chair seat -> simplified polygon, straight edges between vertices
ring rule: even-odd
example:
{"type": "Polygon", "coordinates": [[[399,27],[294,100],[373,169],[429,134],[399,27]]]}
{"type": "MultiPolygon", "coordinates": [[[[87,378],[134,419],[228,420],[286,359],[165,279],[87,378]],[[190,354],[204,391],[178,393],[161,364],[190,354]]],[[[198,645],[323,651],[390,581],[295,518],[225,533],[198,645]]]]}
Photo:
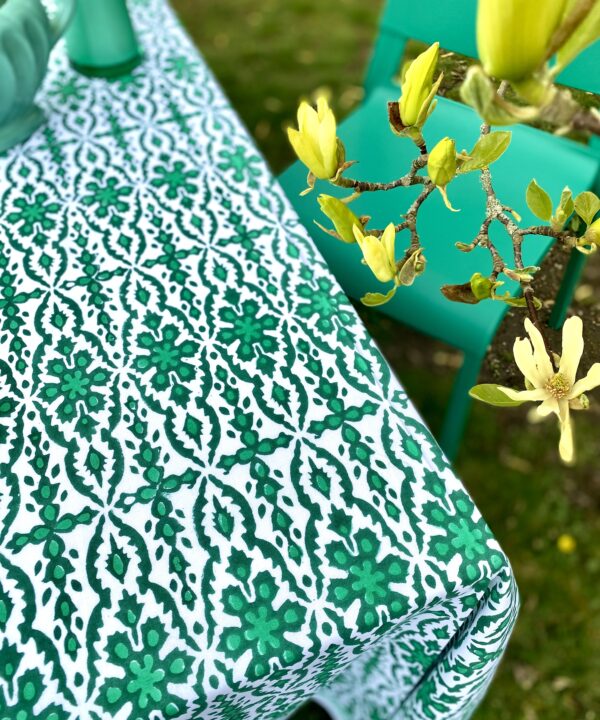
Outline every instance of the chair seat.
{"type": "MultiPolygon", "coordinates": [[[[505,303],[488,301],[475,306],[449,302],[440,292],[441,285],[467,282],[474,272],[490,273],[491,267],[489,251],[479,248],[466,255],[455,248],[456,241],[472,242],[485,216],[485,196],[480,186],[480,174],[476,172],[456,178],[448,188],[450,199],[460,213],[447,210],[439,193],[428,199],[419,215],[419,229],[428,263],[426,272],[409,288],[402,288],[382,310],[398,320],[470,353],[483,354],[507,309],[505,303]]],[[[514,126],[511,147],[493,167],[493,182],[499,198],[522,215],[524,224],[539,224],[525,204],[525,189],[533,177],[549,192],[555,204],[566,185],[576,193],[591,187],[598,172],[598,163],[585,146],[524,126],[514,126]]],[[[363,105],[340,126],[339,135],[345,143],[349,160],[360,161],[346,173],[350,177],[373,181],[391,181],[406,172],[417,152],[410,140],[396,137],[388,127],[387,102],[398,97],[398,89],[387,85],[373,91],[363,105]]],[[[313,219],[323,222],[315,196],[302,197],[298,195],[306,186],[306,168],[297,161],[280,177],[281,183],[325,259],[349,295],[358,298],[368,291],[387,291],[360,261],[360,248],[337,241],[314,226],[313,219]]],[[[481,120],[471,109],[459,103],[441,98],[438,106],[426,125],[424,134],[430,148],[446,135],[456,139],[458,149],[471,149],[478,137],[481,120]]],[[[388,192],[366,194],[351,205],[355,213],[372,215],[369,227],[382,228],[390,222],[398,223],[420,188],[399,188],[388,192]]],[[[524,260],[527,265],[540,264],[552,241],[542,237],[532,237],[524,244],[524,260]]],[[[505,257],[510,257],[511,243],[502,228],[494,228],[492,236],[505,257]]],[[[397,237],[397,257],[401,254],[410,239],[405,231],[397,237]]],[[[317,192],[341,195],[340,190],[326,183],[318,183],[317,192]]],[[[511,292],[517,289],[515,283],[506,283],[511,292]]]]}

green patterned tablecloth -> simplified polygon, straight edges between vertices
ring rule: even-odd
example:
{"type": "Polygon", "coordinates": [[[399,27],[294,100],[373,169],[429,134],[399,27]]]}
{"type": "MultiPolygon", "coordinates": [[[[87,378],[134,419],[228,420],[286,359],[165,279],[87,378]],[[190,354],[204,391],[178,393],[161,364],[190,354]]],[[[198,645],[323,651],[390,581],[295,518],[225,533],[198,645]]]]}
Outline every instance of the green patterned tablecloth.
{"type": "Polygon", "coordinates": [[[136,0],[130,4],[147,60],[132,76],[113,82],[85,79],[71,72],[61,49],[56,54],[40,99],[49,117],[48,125],[0,162],[0,720],[281,719],[312,696],[346,720],[467,719],[484,692],[507,641],[516,615],[516,592],[506,557],[314,248],[212,76],[162,0],[136,0]]]}

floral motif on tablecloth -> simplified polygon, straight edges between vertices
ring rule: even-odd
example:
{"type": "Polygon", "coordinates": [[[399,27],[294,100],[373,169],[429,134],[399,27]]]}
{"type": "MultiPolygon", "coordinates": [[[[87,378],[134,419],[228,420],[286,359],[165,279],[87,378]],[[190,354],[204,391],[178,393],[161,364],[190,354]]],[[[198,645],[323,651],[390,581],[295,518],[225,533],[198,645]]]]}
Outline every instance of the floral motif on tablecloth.
{"type": "Polygon", "coordinates": [[[450,563],[454,557],[460,558],[459,575],[466,583],[472,583],[481,578],[481,562],[486,567],[490,566],[495,572],[504,565],[503,555],[498,551],[490,552],[489,543],[493,536],[485,522],[478,514],[469,496],[463,490],[450,494],[450,509],[443,503],[427,503],[424,507],[424,511],[432,526],[442,531],[431,536],[429,547],[432,557],[438,557],[442,562],[450,563]]]}
{"type": "Polygon", "coordinates": [[[277,349],[277,341],[271,332],[277,328],[279,320],[271,314],[262,310],[256,301],[248,300],[241,303],[238,310],[231,307],[222,308],[219,312],[220,318],[227,325],[219,332],[218,339],[226,345],[233,345],[237,343],[236,354],[241,360],[250,360],[260,352],[268,354],[277,349]]]}
{"type": "Polygon", "coordinates": [[[379,618],[377,608],[383,607],[394,617],[399,617],[406,608],[406,603],[401,593],[392,589],[391,585],[405,580],[409,562],[399,556],[390,554],[382,556],[381,544],[375,533],[367,528],[354,533],[352,541],[356,548],[350,551],[344,542],[335,542],[329,545],[326,551],[331,566],[344,572],[343,576],[331,581],[328,593],[329,599],[337,606],[346,611],[358,600],[359,608],[356,618],[356,628],[358,632],[366,633],[378,626],[379,618]]]}
{"type": "Polygon", "coordinates": [[[160,712],[165,718],[181,717],[187,708],[187,702],[173,691],[184,688],[191,671],[192,659],[188,654],[176,648],[167,651],[163,649],[168,640],[168,634],[158,618],[150,618],[142,624],[139,634],[139,643],[133,644],[127,632],[117,633],[109,637],[106,648],[109,661],[121,672],[115,677],[109,677],[100,688],[100,705],[112,714],[116,714],[125,706],[131,708],[127,717],[133,720],[144,720],[152,712],[160,712]]]}
{"type": "Polygon", "coordinates": [[[129,201],[127,198],[132,194],[132,188],[128,186],[122,185],[117,177],[109,177],[101,180],[103,173],[93,173],[99,179],[88,183],[85,188],[89,193],[82,196],[82,203],[87,206],[94,209],[95,215],[99,218],[104,218],[110,215],[116,216],[119,213],[126,212],[129,208],[129,201]]]}
{"type": "Polygon", "coordinates": [[[273,577],[268,572],[260,572],[252,583],[252,595],[248,596],[236,586],[226,589],[223,596],[223,604],[225,611],[238,619],[239,626],[226,628],[222,631],[219,647],[226,655],[238,660],[250,650],[251,656],[247,671],[248,676],[254,680],[268,675],[274,662],[280,667],[292,666],[302,658],[302,649],[289,638],[289,634],[298,633],[304,624],[306,609],[292,600],[287,599],[282,602],[275,602],[280,591],[273,577]]]}
{"type": "Polygon", "coordinates": [[[138,354],[134,357],[133,368],[142,374],[148,373],[151,386],[158,391],[170,390],[171,399],[178,404],[185,404],[189,396],[189,390],[184,386],[194,380],[196,373],[195,366],[189,361],[197,355],[199,344],[191,340],[181,339],[181,332],[177,326],[170,324],[163,324],[159,315],[155,313],[148,313],[143,321],[147,330],[139,334],[136,339],[138,354]]]}
{"type": "Polygon", "coordinates": [[[109,376],[105,370],[96,366],[90,353],[85,350],[74,352],[73,347],[65,341],[59,351],[66,357],[58,357],[49,364],[47,370],[53,381],[46,383],[42,389],[41,396],[50,405],[56,402],[56,413],[64,423],[75,418],[80,405],[82,413],[92,414],[101,411],[104,405],[104,397],[97,389],[106,386],[109,376]]]}
{"type": "Polygon", "coordinates": [[[16,209],[7,215],[6,221],[17,226],[19,232],[27,237],[37,232],[35,239],[38,243],[44,244],[46,239],[45,233],[55,228],[56,224],[54,217],[60,210],[60,204],[50,199],[47,193],[35,193],[24,188],[25,196],[18,198],[14,202],[16,209]]]}

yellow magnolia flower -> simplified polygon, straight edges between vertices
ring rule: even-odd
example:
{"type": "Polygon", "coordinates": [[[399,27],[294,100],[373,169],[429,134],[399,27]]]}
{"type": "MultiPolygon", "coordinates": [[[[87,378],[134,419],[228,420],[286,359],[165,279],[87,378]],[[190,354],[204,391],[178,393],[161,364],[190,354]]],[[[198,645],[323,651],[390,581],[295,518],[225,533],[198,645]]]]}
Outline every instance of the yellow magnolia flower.
{"type": "Polygon", "coordinates": [[[447,137],[439,142],[431,151],[429,155],[427,167],[429,176],[434,184],[439,187],[444,187],[455,177],[457,168],[457,158],[455,141],[447,137]]]}
{"type": "Polygon", "coordinates": [[[568,0],[546,0],[542,3],[538,0],[479,0],[477,22],[477,41],[479,57],[487,74],[505,80],[518,82],[527,79],[542,67],[546,58],[552,36],[560,23],[568,0]]]}
{"type": "Polygon", "coordinates": [[[455,177],[457,168],[457,158],[455,141],[447,137],[439,142],[431,151],[429,155],[427,167],[428,174],[431,180],[441,193],[446,205],[450,210],[454,210],[447,196],[446,187],[451,180],[455,177]]]}
{"type": "Polygon", "coordinates": [[[433,100],[442,78],[438,78],[437,82],[433,84],[433,76],[437,65],[439,53],[439,43],[434,43],[411,63],[402,82],[402,95],[399,101],[399,107],[402,124],[406,127],[420,127],[424,124],[434,107],[433,100]]]}
{"type": "Polygon", "coordinates": [[[569,410],[584,409],[589,405],[584,393],[600,385],[600,363],[594,363],[586,377],[576,381],[577,371],[583,350],[582,323],[580,317],[570,317],[563,326],[562,343],[563,352],[557,372],[553,368],[545,348],[542,335],[529,319],[525,319],[525,327],[530,339],[519,338],[515,341],[513,350],[516,363],[525,378],[528,389],[520,391],[502,387],[497,388],[513,401],[522,402],[532,401],[541,403],[536,409],[536,414],[543,419],[553,413],[558,417],[561,433],[559,450],[562,460],[569,464],[574,461],[573,429],[569,410]]]}
{"type": "Polygon", "coordinates": [[[365,263],[371,270],[375,276],[380,282],[385,283],[394,280],[397,272],[395,257],[395,244],[396,234],[394,225],[391,222],[386,228],[380,238],[375,236],[367,235],[365,236],[357,226],[354,226],[353,230],[358,244],[363,254],[365,263]]]}
{"type": "Polygon", "coordinates": [[[320,179],[332,179],[336,174],[339,166],[338,155],[338,143],[335,117],[325,97],[318,97],[316,110],[304,101],[300,104],[297,115],[298,125],[298,130],[290,127],[287,132],[289,140],[297,156],[308,168],[313,175],[320,179]]]}

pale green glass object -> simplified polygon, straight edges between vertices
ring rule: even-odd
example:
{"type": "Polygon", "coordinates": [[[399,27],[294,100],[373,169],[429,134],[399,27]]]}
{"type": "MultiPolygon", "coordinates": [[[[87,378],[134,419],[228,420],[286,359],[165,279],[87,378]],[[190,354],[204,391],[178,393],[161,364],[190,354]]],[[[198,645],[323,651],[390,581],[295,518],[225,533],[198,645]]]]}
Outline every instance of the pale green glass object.
{"type": "Polygon", "coordinates": [[[113,77],[128,73],[140,62],[141,56],[125,0],[77,0],[75,13],[66,37],[69,57],[74,68],[83,74],[101,77],[113,77]]]}
{"type": "Polygon", "coordinates": [[[44,113],[34,103],[34,98],[45,75],[51,50],[66,28],[74,8],[74,0],[62,0],[54,16],[48,15],[40,0],[4,0],[0,5],[0,153],[25,140],[43,123],[44,113]]]}

